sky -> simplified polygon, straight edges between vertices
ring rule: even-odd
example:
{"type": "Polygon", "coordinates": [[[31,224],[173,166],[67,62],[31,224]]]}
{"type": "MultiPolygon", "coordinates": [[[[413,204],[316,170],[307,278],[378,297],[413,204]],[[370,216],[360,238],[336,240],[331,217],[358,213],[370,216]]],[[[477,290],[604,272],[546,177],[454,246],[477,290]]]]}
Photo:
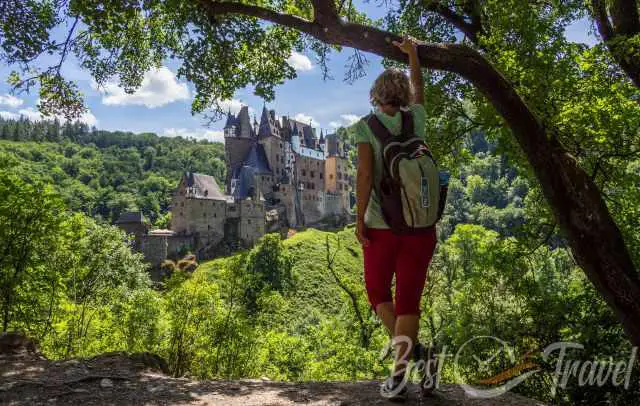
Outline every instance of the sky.
{"type": "MultiPolygon", "coordinates": [[[[97,88],[89,75],[78,67],[76,61],[69,59],[62,70],[65,77],[75,80],[85,97],[85,103],[88,110],[81,118],[83,122],[103,130],[140,132],[152,132],[164,136],[179,136],[223,142],[222,130],[224,120],[207,125],[204,115],[191,115],[191,102],[195,91],[192,85],[176,78],[177,65],[170,63],[146,74],[142,87],[135,94],[129,95],[115,84],[109,84],[103,88],[97,88]]],[[[329,68],[333,79],[325,81],[313,54],[293,53],[289,59],[289,64],[296,69],[297,77],[277,87],[275,100],[267,104],[268,109],[276,109],[276,114],[289,116],[303,122],[311,122],[316,129],[332,132],[336,127],[349,125],[371,110],[368,94],[371,82],[382,71],[381,58],[371,54],[365,54],[367,58],[366,76],[352,84],[344,83],[345,65],[351,52],[348,48],[339,53],[330,54],[329,68]]],[[[6,79],[12,67],[0,66],[0,116],[7,118],[17,118],[22,115],[32,120],[42,119],[37,110],[37,93],[11,95],[6,79]]],[[[251,88],[238,90],[233,99],[223,102],[235,113],[244,105],[248,105],[252,114],[256,114],[259,121],[264,101],[252,94],[251,88]]],[[[583,19],[567,29],[567,38],[572,41],[592,44],[596,41],[589,22],[583,19]]],[[[378,6],[372,1],[355,0],[356,5],[374,19],[383,17],[387,9],[383,6],[378,6]]],[[[60,27],[61,36],[66,27],[60,27]]],[[[42,58],[43,67],[48,61],[42,58]]]]}

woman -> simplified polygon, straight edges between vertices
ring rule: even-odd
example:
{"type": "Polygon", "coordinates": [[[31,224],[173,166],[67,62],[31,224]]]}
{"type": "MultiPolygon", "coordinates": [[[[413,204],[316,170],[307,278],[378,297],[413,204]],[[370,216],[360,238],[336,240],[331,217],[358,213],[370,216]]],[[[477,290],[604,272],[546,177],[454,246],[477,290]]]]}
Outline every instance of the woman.
{"type": "MultiPolygon", "coordinates": [[[[385,382],[382,389],[383,395],[398,400],[406,399],[406,367],[411,353],[415,355],[425,349],[417,342],[420,314],[420,300],[427,276],[427,269],[435,249],[436,241],[435,227],[427,233],[414,235],[394,235],[383,218],[379,200],[374,187],[381,179],[383,162],[380,144],[364,119],[353,126],[358,146],[357,192],[357,218],[356,235],[363,247],[365,280],[369,301],[396,344],[396,357],[393,376],[385,382]],[[392,278],[396,275],[395,304],[391,291],[392,278]]],[[[423,83],[415,40],[405,37],[402,43],[392,43],[409,56],[411,80],[402,70],[387,69],[375,81],[370,92],[371,103],[377,108],[375,114],[392,135],[397,136],[401,131],[401,109],[411,111],[416,134],[424,134],[426,114],[424,107],[423,83]]]]}

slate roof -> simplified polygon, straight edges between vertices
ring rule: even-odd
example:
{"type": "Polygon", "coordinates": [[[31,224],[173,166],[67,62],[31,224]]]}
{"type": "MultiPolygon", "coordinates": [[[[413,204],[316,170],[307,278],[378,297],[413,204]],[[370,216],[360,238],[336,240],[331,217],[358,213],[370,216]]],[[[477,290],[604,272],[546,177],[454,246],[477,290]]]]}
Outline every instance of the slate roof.
{"type": "Polygon", "coordinates": [[[237,116],[235,116],[229,111],[226,122],[224,128],[226,129],[231,128],[235,128],[235,132],[236,136],[255,137],[256,135],[250,120],[248,109],[248,106],[242,106],[237,116]]]}
{"type": "Polygon", "coordinates": [[[317,140],[316,134],[314,129],[308,124],[302,123],[298,121],[289,118],[287,121],[290,128],[292,136],[297,135],[301,137],[301,143],[305,146],[311,148],[316,148],[317,140]]]}
{"type": "Polygon", "coordinates": [[[138,212],[125,212],[121,213],[121,214],[116,222],[116,224],[132,223],[144,223],[145,219],[142,213],[143,212],[136,211],[138,212]]]}
{"type": "Polygon", "coordinates": [[[243,106],[240,110],[237,119],[238,123],[239,135],[248,130],[248,135],[255,136],[251,123],[248,110],[248,106],[243,106]]]}
{"type": "Polygon", "coordinates": [[[232,114],[231,113],[230,109],[227,115],[227,119],[224,127],[225,129],[233,127],[235,127],[238,125],[238,121],[234,115],[232,114]]]}
{"type": "Polygon", "coordinates": [[[272,171],[269,165],[265,150],[263,145],[256,142],[251,148],[248,153],[243,162],[243,166],[251,167],[255,169],[256,173],[261,174],[271,174],[272,171]]]}
{"type": "Polygon", "coordinates": [[[185,181],[187,188],[191,188],[192,196],[199,199],[226,200],[225,196],[221,191],[216,181],[212,176],[190,172],[186,172],[185,175],[185,181]]]}
{"type": "Polygon", "coordinates": [[[278,136],[279,134],[277,123],[275,119],[275,112],[272,113],[267,110],[266,105],[263,108],[261,119],[258,132],[258,137],[262,138],[270,136],[278,136]]]}

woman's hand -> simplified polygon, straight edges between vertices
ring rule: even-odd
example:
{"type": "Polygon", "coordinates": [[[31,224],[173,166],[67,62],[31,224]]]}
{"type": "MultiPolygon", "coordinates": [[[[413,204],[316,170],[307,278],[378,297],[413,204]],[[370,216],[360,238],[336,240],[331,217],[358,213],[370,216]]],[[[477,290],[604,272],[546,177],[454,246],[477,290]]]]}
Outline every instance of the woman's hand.
{"type": "Polygon", "coordinates": [[[365,224],[364,219],[358,219],[356,225],[356,236],[358,240],[363,247],[367,247],[370,243],[368,238],[367,237],[367,231],[366,233],[367,228],[365,224]]]}
{"type": "Polygon", "coordinates": [[[392,44],[397,47],[403,52],[406,54],[410,55],[418,53],[417,52],[417,46],[418,46],[417,42],[414,38],[405,35],[402,42],[393,41],[392,44]]]}
{"type": "Polygon", "coordinates": [[[419,43],[416,39],[405,35],[402,42],[393,41],[393,45],[397,47],[408,56],[411,74],[410,74],[413,91],[413,98],[412,102],[415,104],[424,104],[424,85],[417,48],[419,43]]]}

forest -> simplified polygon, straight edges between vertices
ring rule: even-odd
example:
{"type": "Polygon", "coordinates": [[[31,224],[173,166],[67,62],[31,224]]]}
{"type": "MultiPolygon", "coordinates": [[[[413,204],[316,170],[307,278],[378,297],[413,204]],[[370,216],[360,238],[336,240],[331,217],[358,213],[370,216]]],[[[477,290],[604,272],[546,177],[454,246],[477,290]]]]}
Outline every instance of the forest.
{"type": "MultiPolygon", "coordinates": [[[[279,381],[383,379],[389,361],[379,357],[388,337],[367,303],[362,274],[362,252],[351,226],[341,231],[329,232],[308,229],[282,241],[278,235],[266,235],[254,249],[199,264],[195,272],[176,265],[170,278],[153,285],[140,255],[131,251],[125,235],[98,212],[86,211],[87,207],[108,207],[110,194],[93,193],[99,182],[82,183],[80,174],[118,156],[128,157],[111,176],[122,182],[103,186],[138,198],[146,189],[135,174],[163,179],[169,186],[177,181],[180,171],[162,178],[160,173],[173,173],[158,162],[155,171],[144,171],[144,159],[132,171],[130,157],[153,141],[158,152],[171,144],[176,155],[193,146],[193,141],[144,136],[100,133],[101,144],[91,132],[55,141],[45,140],[2,141],[2,204],[0,208],[1,242],[12,254],[3,258],[2,268],[19,270],[18,279],[2,278],[2,318],[5,328],[22,330],[37,339],[46,356],[56,359],[91,356],[111,351],[149,351],[165,357],[173,375],[201,378],[268,378],[279,381]],[[69,193],[69,186],[78,182],[96,197],[82,206],[69,193]],[[64,171],[74,161],[79,171],[64,171]]],[[[510,343],[518,357],[559,341],[583,342],[587,349],[571,355],[583,360],[627,357],[631,349],[622,329],[577,264],[558,230],[539,215],[542,196],[524,175],[479,132],[464,142],[443,220],[439,224],[439,247],[430,271],[430,281],[423,297],[422,340],[455,350],[474,337],[495,336],[510,343]]],[[[637,396],[640,387],[580,387],[573,381],[554,398],[549,397],[554,364],[535,358],[546,369],[514,390],[527,396],[561,404],[578,404],[597,399],[612,399],[612,404],[624,405],[637,396]]],[[[444,382],[473,381],[479,372],[470,358],[466,364],[446,364],[442,374],[444,382]]],[[[192,157],[194,168],[207,168],[210,158],[205,154],[192,157]]],[[[490,365],[495,374],[513,362],[505,357],[490,365]]],[[[486,343],[478,351],[493,351],[486,343]]],[[[213,152],[221,145],[210,144],[213,152]]]]}
{"type": "Polygon", "coordinates": [[[122,211],[141,211],[150,223],[160,228],[166,228],[169,219],[168,209],[172,195],[183,173],[187,171],[210,174],[216,178],[220,184],[224,184],[225,170],[223,145],[202,140],[198,141],[179,138],[160,137],[154,134],[134,134],[122,132],[111,132],[92,129],[79,122],[61,124],[58,120],[31,122],[26,119],[14,120],[0,120],[0,167],[12,169],[33,181],[38,180],[55,186],[68,208],[109,223],[115,222],[122,211]]]}
{"type": "MultiPolygon", "coordinates": [[[[423,71],[428,122],[424,136],[442,166],[453,173],[445,215],[438,227],[438,246],[423,299],[421,340],[455,350],[479,335],[497,337],[513,346],[513,353],[496,357],[482,372],[471,359],[444,366],[443,379],[448,382],[471,382],[531,360],[541,369],[512,390],[554,404],[636,405],[640,387],[637,359],[630,386],[580,385],[576,378],[559,385],[554,379],[557,359],[542,359],[540,351],[560,340],[584,345],[570,357],[585,362],[627,359],[640,341],[640,136],[640,6],[637,0],[588,0],[548,1],[494,0],[383,1],[385,17],[372,20],[355,2],[342,0],[189,1],[175,0],[104,2],[98,0],[10,2],[10,7],[0,8],[0,59],[13,69],[8,81],[15,91],[38,90],[40,112],[73,121],[86,110],[82,93],[61,68],[70,54],[98,85],[114,79],[129,93],[141,86],[144,73],[170,59],[178,63],[178,76],[193,85],[192,113],[220,117],[222,102],[248,86],[267,102],[275,99],[277,86],[297,76],[288,59],[293,50],[312,53],[325,79],[331,78],[328,62],[333,52],[350,52],[344,81],[362,80],[367,52],[382,57],[384,66],[406,68],[407,57],[390,44],[408,34],[420,41],[417,51],[423,71]],[[592,45],[571,41],[566,32],[577,22],[587,21],[595,40],[592,45]],[[51,39],[54,30],[66,31],[61,42],[51,39]],[[41,54],[54,62],[35,66],[41,54]]],[[[95,130],[78,124],[30,123],[23,120],[2,120],[0,163],[1,314],[4,330],[23,330],[38,340],[47,357],[87,356],[112,350],[151,351],[165,357],[173,374],[203,378],[267,377],[282,380],[341,380],[382,378],[389,363],[379,358],[387,337],[367,305],[362,278],[362,253],[351,226],[336,232],[301,230],[285,241],[268,234],[251,250],[200,264],[194,272],[181,270],[177,263],[171,278],[152,286],[140,257],[129,249],[125,235],[110,225],[123,209],[140,208],[157,227],[167,224],[167,195],[187,167],[223,178],[222,144],[95,130]]],[[[490,356],[493,348],[477,343],[474,354],[490,356]]]]}

